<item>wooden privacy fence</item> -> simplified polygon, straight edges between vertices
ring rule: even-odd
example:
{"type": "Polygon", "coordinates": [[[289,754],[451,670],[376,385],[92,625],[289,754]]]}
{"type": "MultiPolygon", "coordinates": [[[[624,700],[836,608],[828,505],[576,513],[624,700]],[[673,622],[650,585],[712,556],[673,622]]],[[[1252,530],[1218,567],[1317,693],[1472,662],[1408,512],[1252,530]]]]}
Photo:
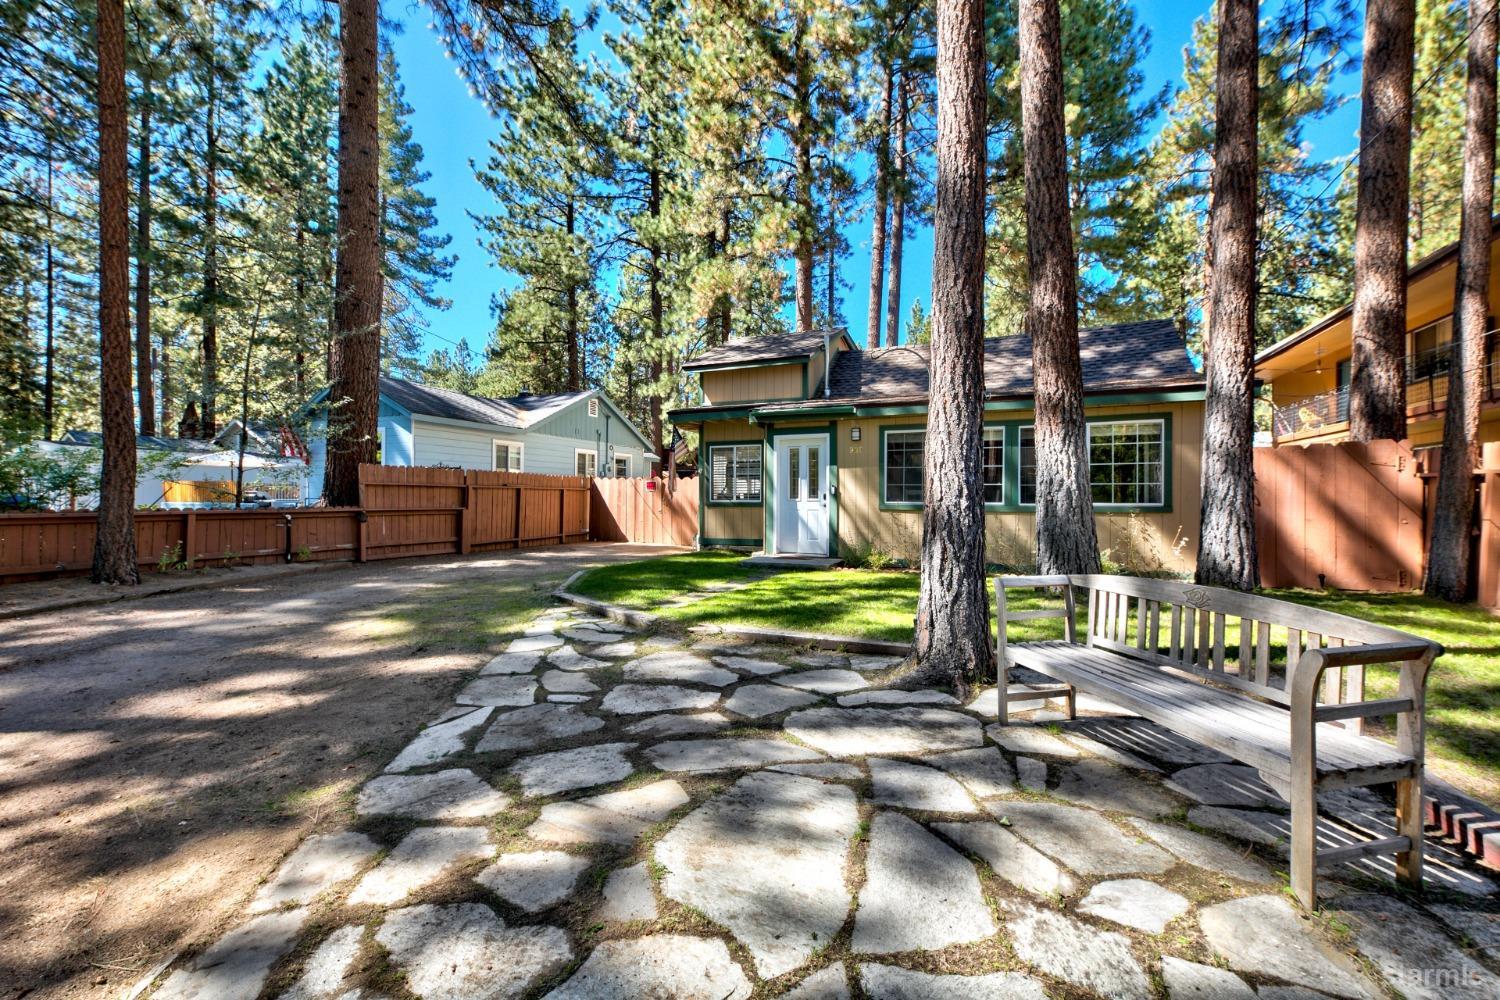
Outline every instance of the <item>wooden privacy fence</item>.
{"type": "Polygon", "coordinates": [[[1380,441],[1367,444],[1345,443],[1255,449],[1258,559],[1263,587],[1331,587],[1354,590],[1401,591],[1420,586],[1424,564],[1426,533],[1426,481],[1431,472],[1406,443],[1380,441]]]}
{"type": "MultiPolygon", "coordinates": [[[[588,478],[436,468],[410,468],[363,465],[360,471],[363,507],[344,508],[136,511],[137,562],[146,569],[320,561],[368,561],[414,555],[443,554],[588,541],[590,534],[590,487],[588,478]]],[[[0,514],[0,583],[88,572],[91,566],[97,519],[93,512],[0,514]]]]}
{"type": "Polygon", "coordinates": [[[679,482],[672,488],[667,480],[655,478],[605,478],[594,480],[591,493],[593,537],[600,540],[683,546],[693,546],[697,534],[699,501],[696,482],[686,486],[679,482]]]}

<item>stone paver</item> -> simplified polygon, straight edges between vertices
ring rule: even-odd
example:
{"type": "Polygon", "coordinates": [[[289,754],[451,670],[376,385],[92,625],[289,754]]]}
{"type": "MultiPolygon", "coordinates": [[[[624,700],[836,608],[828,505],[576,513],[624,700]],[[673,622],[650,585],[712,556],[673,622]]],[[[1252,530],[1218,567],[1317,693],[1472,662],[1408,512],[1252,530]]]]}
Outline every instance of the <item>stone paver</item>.
{"type": "Polygon", "coordinates": [[[851,654],[848,658],[848,664],[851,669],[864,673],[878,672],[894,667],[902,662],[903,657],[894,655],[862,654],[851,654]]]}
{"type": "Polygon", "coordinates": [[[1166,786],[1203,805],[1249,808],[1268,807],[1286,809],[1290,807],[1278,794],[1262,781],[1254,769],[1243,765],[1215,763],[1193,766],[1174,772],[1166,782],[1166,786]]]}
{"type": "Polygon", "coordinates": [[[624,922],[657,919],[658,907],[652,890],[651,879],[644,862],[624,868],[617,869],[608,876],[602,891],[604,901],[595,916],[601,920],[624,922]]]}
{"type": "Polygon", "coordinates": [[[455,718],[428,727],[420,732],[385,769],[388,773],[406,771],[435,763],[452,754],[465,750],[467,734],[485,722],[493,712],[492,708],[478,708],[455,718]]]}
{"type": "Polygon", "coordinates": [[[960,781],[975,797],[986,798],[1010,793],[1015,790],[1015,775],[1010,765],[995,747],[978,748],[931,755],[923,759],[925,763],[942,768],[960,781]]]}
{"type": "Polygon", "coordinates": [[[758,767],[770,764],[820,760],[818,752],[782,740],[745,738],[671,741],[655,745],[646,751],[646,755],[653,765],[664,771],[687,772],[701,772],[758,767]]]}
{"type": "Polygon", "coordinates": [[[361,947],[364,928],[359,925],[349,925],[337,929],[322,941],[305,963],[303,973],[289,990],[280,996],[280,1000],[358,1000],[360,993],[346,993],[346,977],[361,947]]]}
{"type": "Polygon", "coordinates": [[[600,688],[582,673],[558,669],[553,669],[545,672],[540,678],[541,686],[549,692],[560,693],[594,693],[600,688]]]}
{"type": "Polygon", "coordinates": [[[859,966],[861,983],[867,996],[884,1000],[1045,1000],[1046,994],[1040,981],[1021,973],[1002,972],[973,976],[935,974],[886,965],[865,963],[859,966]]]}
{"type": "Polygon", "coordinates": [[[1500,912],[1480,912],[1448,904],[1432,903],[1428,908],[1448,927],[1472,941],[1478,948],[1500,954],[1500,912]]]}
{"type": "Polygon", "coordinates": [[[546,634],[523,636],[510,642],[506,648],[506,652],[513,653],[530,653],[541,652],[562,645],[562,638],[550,632],[546,634]]]}
{"type": "Polygon", "coordinates": [[[1097,883],[1078,905],[1079,911],[1153,934],[1160,934],[1169,922],[1187,911],[1190,905],[1187,899],[1150,881],[1138,879],[1126,879],[1097,883]]]}
{"type": "Polygon", "coordinates": [[[601,704],[603,710],[617,714],[646,714],[684,710],[705,709],[712,707],[720,697],[718,692],[661,684],[619,684],[606,694],[601,704]]]}
{"type": "Polygon", "coordinates": [[[1259,861],[1215,839],[1181,827],[1132,817],[1128,822],[1161,846],[1182,860],[1209,871],[1260,884],[1275,884],[1280,880],[1259,861]]]}
{"type": "Polygon", "coordinates": [[[719,712],[704,712],[696,714],[670,714],[658,715],[634,722],[627,726],[627,731],[633,734],[656,738],[685,735],[698,735],[715,732],[728,726],[730,721],[719,712]]]}
{"type": "Polygon", "coordinates": [[[481,753],[508,750],[533,749],[546,743],[578,736],[605,727],[604,721],[587,714],[576,706],[542,703],[499,714],[476,746],[476,751],[481,753]]]}
{"type": "Polygon", "coordinates": [[[1230,763],[1230,759],[1224,755],[1178,735],[1145,719],[1127,718],[1123,719],[1081,719],[1069,725],[1069,733],[1082,732],[1101,743],[1146,759],[1176,766],[1183,766],[1214,763],[1230,763]]]}
{"type": "Polygon", "coordinates": [[[1141,843],[1098,814],[1085,809],[1043,802],[991,800],[984,805],[993,815],[1010,819],[1014,832],[1071,870],[1083,874],[1122,874],[1137,873],[1160,874],[1176,863],[1170,855],[1149,843],[1141,843]]]}
{"type": "Polygon", "coordinates": [[[1362,892],[1328,902],[1328,909],[1351,928],[1358,948],[1408,1000],[1447,1000],[1460,988],[1466,995],[1500,997],[1500,979],[1468,956],[1434,922],[1395,898],[1362,892]]]}
{"type": "Polygon", "coordinates": [[[915,810],[946,812],[975,813],[979,810],[960,783],[944,772],[918,764],[871,757],[867,762],[872,780],[871,801],[877,804],[915,810]]]}
{"type": "Polygon", "coordinates": [[[427,820],[472,819],[495,815],[509,807],[511,800],[509,796],[493,788],[468,769],[451,769],[421,775],[382,775],[371,780],[362,788],[356,801],[356,812],[361,815],[398,815],[427,820]]]}
{"type": "Polygon", "coordinates": [[[379,852],[379,846],[363,834],[350,832],[310,836],[287,857],[268,883],[261,887],[249,906],[250,912],[257,913],[280,909],[287,905],[308,903],[333,886],[354,876],[379,852]]]}
{"type": "Polygon", "coordinates": [[[457,701],[462,704],[496,707],[517,707],[534,703],[537,690],[537,681],[529,675],[490,675],[477,677],[462,689],[457,696],[457,701]]]}
{"type": "Polygon", "coordinates": [[[788,669],[787,665],[774,661],[744,656],[730,655],[716,655],[715,660],[723,666],[745,673],[756,675],[765,676],[782,672],[788,669]]]}
{"type": "Polygon", "coordinates": [[[740,680],[739,674],[716,666],[708,659],[685,650],[672,650],[650,654],[626,664],[624,671],[626,680],[634,682],[663,682],[698,685],[712,687],[722,687],[740,680]]]}
{"type": "Polygon", "coordinates": [[[632,641],[619,641],[594,646],[590,651],[593,655],[611,658],[626,658],[635,656],[639,650],[636,643],[632,641]]]}
{"type": "Polygon", "coordinates": [[[1024,961],[1066,981],[1115,1000],[1147,1000],[1151,995],[1150,983],[1131,952],[1128,939],[1119,933],[1099,930],[1059,913],[1015,901],[1005,901],[1000,904],[1006,927],[1017,955],[1024,961]]]}
{"type": "Polygon", "coordinates": [[[820,700],[819,695],[771,684],[746,684],[737,688],[734,693],[723,705],[726,711],[749,718],[759,718],[806,706],[820,700]]]}
{"type": "MultiPolygon", "coordinates": [[[[552,666],[566,671],[585,672],[606,668],[612,665],[610,661],[583,654],[570,646],[564,646],[549,652],[548,661],[552,666]]],[[[597,648],[591,652],[598,652],[597,648]]]]}
{"type": "Polygon", "coordinates": [[[909,691],[890,689],[883,689],[844,695],[837,698],[838,704],[845,707],[857,707],[867,705],[894,705],[919,704],[958,705],[958,700],[943,692],[925,689],[909,691]]]}
{"type": "Polygon", "coordinates": [[[842,668],[847,666],[849,662],[848,656],[842,653],[826,652],[805,652],[793,656],[792,660],[800,665],[821,668],[842,668]]]}
{"type": "Polygon", "coordinates": [[[507,674],[522,674],[532,672],[540,662],[542,654],[538,652],[526,652],[524,653],[502,653],[491,659],[480,671],[480,676],[507,674]]]}
{"type": "Polygon", "coordinates": [[[792,713],[783,724],[786,731],[811,746],[837,757],[888,754],[915,754],[977,747],[983,744],[982,730],[977,720],[960,712],[929,707],[906,707],[894,709],[870,708],[828,708],[810,709],[792,713]]]}
{"type": "Polygon", "coordinates": [[[1087,753],[1133,770],[1156,774],[1162,773],[1162,769],[1141,757],[1089,737],[1081,729],[1067,728],[1063,731],[1067,740],[1087,753]]]}
{"type": "Polygon", "coordinates": [[[530,913],[536,913],[556,905],[571,894],[579,877],[593,863],[589,857],[558,851],[535,851],[503,854],[476,877],[477,881],[513,905],[530,913]]]}
{"type": "Polygon", "coordinates": [[[1162,975],[1167,989],[1169,1000],[1256,1000],[1256,993],[1233,973],[1216,967],[1198,964],[1170,956],[1163,956],[1162,961],[1162,975]]]}
{"type": "Polygon", "coordinates": [[[560,971],[574,956],[567,934],[559,928],[546,926],[510,927],[488,907],[471,902],[445,906],[425,905],[399,909],[388,914],[375,939],[388,950],[395,965],[404,972],[409,989],[423,1000],[504,1000],[524,994],[537,980],[560,971]]]}
{"type": "Polygon", "coordinates": [[[677,781],[668,779],[635,788],[622,790],[569,802],[552,803],[543,807],[537,820],[527,830],[528,836],[535,840],[565,844],[608,843],[623,846],[631,844],[650,825],[661,820],[673,810],[690,800],[677,781]]]}
{"type": "Polygon", "coordinates": [[[867,686],[869,681],[859,673],[843,669],[823,669],[776,676],[774,682],[801,690],[815,692],[821,694],[835,694],[859,689],[867,686]]]}
{"type": "Polygon", "coordinates": [[[1187,817],[1192,824],[1252,843],[1268,846],[1277,846],[1283,843],[1282,838],[1258,822],[1259,814],[1213,806],[1196,806],[1189,809],[1187,817]]]}
{"type": "Polygon", "coordinates": [[[851,995],[846,971],[842,962],[827,967],[806,977],[794,988],[781,995],[781,1000],[849,1000],[851,995]]]}
{"type": "Polygon", "coordinates": [[[436,880],[452,867],[473,860],[493,856],[494,848],[488,843],[487,831],[481,827],[423,827],[410,833],[372,870],[358,883],[348,899],[350,905],[376,904],[387,905],[401,902],[412,892],[436,880]]]}
{"type": "Polygon", "coordinates": [[[547,994],[548,1000],[601,1000],[605,998],[649,998],[663,1000],[743,1000],[751,995],[751,984],[741,968],[733,961],[724,943],[718,939],[672,934],[658,934],[636,939],[609,941],[598,946],[568,982],[547,994]]]}
{"type": "Polygon", "coordinates": [[[569,640],[591,644],[602,644],[614,642],[620,640],[620,635],[613,631],[604,630],[590,625],[580,625],[563,630],[562,635],[569,640]]]}
{"type": "Polygon", "coordinates": [[[833,761],[831,762],[797,763],[772,765],[769,770],[818,778],[825,780],[858,780],[864,777],[864,772],[856,765],[850,763],[833,761]]]}
{"type": "Polygon", "coordinates": [[[1113,764],[1100,760],[1083,760],[1065,768],[1054,792],[1059,797],[1101,810],[1121,812],[1149,818],[1170,814],[1180,809],[1179,802],[1153,784],[1113,764]]]}
{"type": "Polygon", "coordinates": [[[974,867],[967,859],[912,820],[898,813],[880,812],[871,825],[864,886],[861,890],[850,949],[857,953],[883,954],[922,949],[931,950],[979,940],[994,935],[996,928],[974,867]]]}
{"type": "Polygon", "coordinates": [[[744,776],[728,790],[686,816],[654,846],[655,859],[667,870],[660,887],[666,896],[702,911],[709,919],[727,928],[751,953],[759,976],[769,978],[795,969],[829,941],[843,923],[851,902],[842,871],[858,821],[854,794],[848,787],[791,775],[763,772],[744,776]]]}
{"type": "Polygon", "coordinates": [[[1070,758],[1079,757],[1079,751],[1073,746],[1047,731],[1027,724],[1013,722],[1005,726],[994,724],[985,729],[986,734],[999,745],[1015,753],[1070,758]]]}
{"type": "Polygon", "coordinates": [[[1208,944],[1226,959],[1233,970],[1262,974],[1340,997],[1371,997],[1379,994],[1346,955],[1325,940],[1307,917],[1299,913],[1289,901],[1278,896],[1262,895],[1235,899],[1204,908],[1198,918],[1208,944]]]}
{"type": "Polygon", "coordinates": [[[521,782],[523,794],[528,797],[543,796],[615,782],[627,777],[635,770],[624,754],[637,747],[637,743],[607,743],[547,753],[524,758],[508,768],[521,782]]]}
{"type": "Polygon", "coordinates": [[[585,694],[567,693],[561,694],[549,694],[546,698],[547,702],[564,704],[579,705],[590,701],[590,696],[585,694]]]}
{"type": "Polygon", "coordinates": [[[1045,762],[1029,757],[1019,756],[1016,761],[1018,783],[1025,790],[1036,792],[1045,791],[1048,778],[1048,769],[1045,762]]]}
{"type": "Polygon", "coordinates": [[[932,823],[933,829],[985,861],[998,877],[1024,890],[1040,896],[1066,896],[1076,892],[1077,885],[1073,877],[1050,859],[995,822],[932,823]]]}
{"type": "Polygon", "coordinates": [[[153,996],[162,1000],[255,1000],[271,968],[292,946],[308,915],[306,907],[260,915],[231,930],[197,957],[173,972],[153,996]]]}

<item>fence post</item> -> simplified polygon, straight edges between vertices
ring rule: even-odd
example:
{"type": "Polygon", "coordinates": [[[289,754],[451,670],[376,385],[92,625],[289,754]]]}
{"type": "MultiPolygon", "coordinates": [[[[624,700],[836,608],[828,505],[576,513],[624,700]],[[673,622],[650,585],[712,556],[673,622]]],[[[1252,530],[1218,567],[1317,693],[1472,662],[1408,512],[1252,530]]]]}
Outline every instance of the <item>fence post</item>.
{"type": "Polygon", "coordinates": [[[522,547],[522,529],[523,523],[522,508],[525,495],[523,487],[518,484],[514,487],[515,491],[515,514],[513,535],[516,549],[522,547]]]}
{"type": "Polygon", "coordinates": [[[187,569],[193,568],[195,561],[195,556],[197,547],[195,535],[196,529],[196,512],[190,508],[184,512],[183,542],[183,560],[187,569]]]}
{"type": "Polygon", "coordinates": [[[464,502],[462,508],[458,511],[459,529],[459,554],[469,554],[472,547],[473,518],[474,510],[474,487],[471,481],[469,470],[464,470],[464,502]]]}
{"type": "Polygon", "coordinates": [[[566,488],[559,487],[559,544],[565,544],[567,536],[566,528],[567,524],[566,517],[566,488]]]}

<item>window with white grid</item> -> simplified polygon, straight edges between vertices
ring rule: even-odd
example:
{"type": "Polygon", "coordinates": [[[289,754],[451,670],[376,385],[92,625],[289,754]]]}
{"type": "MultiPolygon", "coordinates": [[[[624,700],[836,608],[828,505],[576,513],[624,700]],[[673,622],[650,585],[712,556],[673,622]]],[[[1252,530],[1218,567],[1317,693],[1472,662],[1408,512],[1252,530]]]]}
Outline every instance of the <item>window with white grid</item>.
{"type": "Polygon", "coordinates": [[[710,446],[710,502],[758,502],[761,498],[762,482],[762,446],[758,444],[710,446]]]}
{"type": "Polygon", "coordinates": [[[1092,498],[1095,504],[1151,507],[1163,505],[1165,500],[1165,428],[1162,419],[1089,423],[1088,428],[1089,473],[1092,498]]]}

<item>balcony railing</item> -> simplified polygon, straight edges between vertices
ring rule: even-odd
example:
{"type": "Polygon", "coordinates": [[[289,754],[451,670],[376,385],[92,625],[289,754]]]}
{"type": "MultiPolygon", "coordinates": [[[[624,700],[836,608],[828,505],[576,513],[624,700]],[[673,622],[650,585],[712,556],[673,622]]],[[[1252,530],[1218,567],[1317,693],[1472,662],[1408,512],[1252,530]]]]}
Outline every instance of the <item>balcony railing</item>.
{"type": "MultiPolygon", "coordinates": [[[[1314,432],[1349,421],[1349,388],[1345,387],[1301,399],[1275,408],[1273,412],[1273,435],[1280,438],[1314,432]]],[[[1406,361],[1407,407],[1430,406],[1446,400],[1451,358],[1447,344],[1408,356],[1406,361]]],[[[1500,397],[1500,346],[1492,331],[1487,337],[1487,362],[1482,373],[1483,399],[1490,402],[1500,397]]]]}

